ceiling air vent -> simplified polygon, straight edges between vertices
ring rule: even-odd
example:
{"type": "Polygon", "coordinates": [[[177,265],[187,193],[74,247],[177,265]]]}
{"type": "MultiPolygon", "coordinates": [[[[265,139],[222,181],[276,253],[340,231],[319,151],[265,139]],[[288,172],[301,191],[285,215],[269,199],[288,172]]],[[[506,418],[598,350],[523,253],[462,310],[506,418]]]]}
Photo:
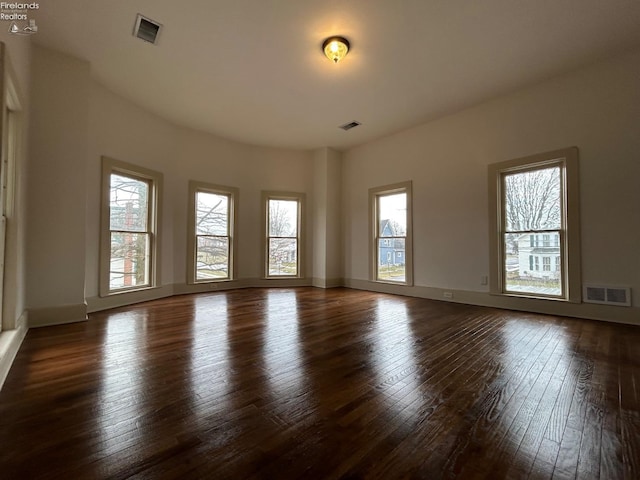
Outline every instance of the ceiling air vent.
{"type": "Polygon", "coordinates": [[[361,123],[356,121],[352,121],[352,122],[342,125],[338,128],[344,129],[343,130],[347,131],[360,125],[361,125],[361,123]]]}
{"type": "Polygon", "coordinates": [[[136,18],[136,21],[133,34],[136,37],[140,39],[153,44],[157,44],[158,39],[159,35],[162,25],[150,19],[138,14],[136,18]]]}
{"type": "Polygon", "coordinates": [[[631,289],[628,287],[613,287],[589,285],[584,285],[584,301],[587,303],[592,303],[613,305],[626,306],[631,306],[631,289]]]}

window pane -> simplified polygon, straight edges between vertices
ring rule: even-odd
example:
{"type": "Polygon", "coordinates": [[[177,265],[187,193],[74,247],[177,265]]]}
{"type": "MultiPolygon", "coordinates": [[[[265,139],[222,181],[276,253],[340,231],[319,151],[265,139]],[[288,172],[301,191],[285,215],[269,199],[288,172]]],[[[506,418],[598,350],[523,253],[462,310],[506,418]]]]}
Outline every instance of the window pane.
{"type": "Polygon", "coordinates": [[[506,231],[517,231],[555,229],[561,229],[561,215],[562,211],[560,197],[561,190],[560,185],[560,167],[554,167],[504,175],[505,203],[505,223],[506,231]]]}
{"type": "Polygon", "coordinates": [[[132,287],[149,285],[149,234],[111,232],[110,282],[110,290],[132,287]]]}
{"type": "Polygon", "coordinates": [[[297,239],[270,238],[269,241],[269,252],[268,265],[269,275],[297,275],[297,239]]]}
{"type": "Polygon", "coordinates": [[[111,174],[110,179],[110,230],[116,230],[136,232],[144,232],[148,231],[147,225],[148,217],[149,183],[144,181],[131,178],[116,174],[111,174]]]}
{"type": "Polygon", "coordinates": [[[379,239],[378,244],[378,280],[405,282],[405,238],[394,238],[389,242],[385,239],[379,239]]]}
{"type": "Polygon", "coordinates": [[[510,233],[504,234],[505,270],[504,274],[506,291],[516,293],[528,293],[561,296],[561,286],[562,277],[561,267],[561,253],[559,245],[559,232],[554,232],[542,234],[527,234],[519,235],[510,233]]]}
{"type": "Polygon", "coordinates": [[[229,278],[229,237],[223,237],[197,236],[196,269],[196,280],[201,280],[229,278]]]}
{"type": "Polygon", "coordinates": [[[228,236],[229,232],[228,227],[229,199],[228,195],[222,195],[205,192],[196,192],[196,235],[228,236]]]}
{"type": "Polygon", "coordinates": [[[378,226],[379,230],[378,235],[382,237],[399,236],[406,236],[406,208],[407,197],[406,193],[397,193],[399,194],[384,195],[378,196],[378,226]]]}
{"type": "Polygon", "coordinates": [[[298,205],[298,201],[294,200],[277,200],[269,199],[269,236],[282,237],[297,237],[298,205]]]}

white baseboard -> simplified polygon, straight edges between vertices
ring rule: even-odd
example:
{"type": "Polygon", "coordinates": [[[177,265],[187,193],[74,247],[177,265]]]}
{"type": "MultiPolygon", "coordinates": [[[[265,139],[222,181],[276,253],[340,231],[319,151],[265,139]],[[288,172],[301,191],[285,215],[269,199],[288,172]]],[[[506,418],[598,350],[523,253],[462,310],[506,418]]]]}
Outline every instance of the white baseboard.
{"type": "Polygon", "coordinates": [[[344,278],[322,278],[314,277],[312,281],[312,286],[320,288],[335,288],[344,286],[344,278]]]}
{"type": "Polygon", "coordinates": [[[29,308],[28,327],[33,328],[79,322],[87,320],[87,304],[75,304],[37,308],[29,308]]]}
{"type": "Polygon", "coordinates": [[[16,329],[0,332],[0,390],[1,390],[17,353],[25,337],[28,330],[28,313],[25,311],[18,320],[16,329]]]}
{"type": "Polygon", "coordinates": [[[355,289],[423,298],[458,303],[553,315],[564,316],[636,325],[640,325],[640,308],[613,306],[583,303],[572,303],[563,301],[492,295],[487,292],[480,292],[419,286],[410,286],[387,284],[357,279],[348,279],[344,282],[346,287],[355,289]],[[453,296],[449,298],[444,297],[445,291],[453,296]]]}
{"type": "Polygon", "coordinates": [[[265,287],[293,287],[312,286],[312,278],[271,278],[267,279],[263,278],[251,278],[244,280],[244,288],[265,287]]]}
{"type": "Polygon", "coordinates": [[[234,289],[245,288],[245,282],[240,280],[233,280],[229,281],[226,281],[207,283],[189,284],[183,283],[177,283],[172,285],[173,291],[173,295],[178,295],[210,292],[230,290],[234,289]]]}
{"type": "Polygon", "coordinates": [[[640,325],[640,309],[636,307],[624,307],[582,303],[572,303],[560,301],[492,295],[487,292],[470,291],[421,286],[409,286],[388,284],[358,279],[324,279],[316,277],[312,278],[292,278],[274,279],[248,278],[230,281],[196,284],[179,283],[153,289],[104,297],[92,297],[87,299],[88,313],[176,295],[230,290],[241,288],[268,287],[288,287],[311,286],[323,288],[345,287],[362,290],[423,298],[435,300],[529,312],[597,320],[636,325],[640,325]],[[445,292],[450,293],[452,298],[445,298],[445,292]]]}
{"type": "Polygon", "coordinates": [[[96,296],[87,298],[87,312],[90,313],[99,311],[133,304],[172,296],[174,293],[171,285],[135,291],[120,293],[103,297],[96,296]]]}

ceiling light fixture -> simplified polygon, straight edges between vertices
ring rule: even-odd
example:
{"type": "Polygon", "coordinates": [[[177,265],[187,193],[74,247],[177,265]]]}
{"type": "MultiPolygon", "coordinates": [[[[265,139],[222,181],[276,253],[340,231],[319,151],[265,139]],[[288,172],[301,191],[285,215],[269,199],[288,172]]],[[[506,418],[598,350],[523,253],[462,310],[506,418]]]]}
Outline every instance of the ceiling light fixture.
{"type": "Polygon", "coordinates": [[[338,36],[334,36],[326,39],[323,44],[322,48],[325,54],[329,59],[335,63],[337,63],[344,58],[347,54],[349,50],[350,46],[349,41],[343,37],[338,36]]]}

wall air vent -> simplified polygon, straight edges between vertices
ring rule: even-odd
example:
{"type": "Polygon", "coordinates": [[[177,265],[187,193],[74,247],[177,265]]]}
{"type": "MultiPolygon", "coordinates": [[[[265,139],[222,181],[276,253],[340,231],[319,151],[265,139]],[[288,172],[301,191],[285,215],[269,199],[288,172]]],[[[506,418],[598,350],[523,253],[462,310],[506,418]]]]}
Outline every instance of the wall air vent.
{"type": "Polygon", "coordinates": [[[157,44],[158,39],[162,25],[148,18],[138,14],[136,18],[136,21],[133,34],[136,37],[140,39],[153,44],[157,44]]]}
{"type": "Polygon", "coordinates": [[[583,294],[584,302],[601,304],[625,306],[631,306],[631,289],[628,287],[614,287],[590,285],[585,285],[583,294]]]}
{"type": "Polygon", "coordinates": [[[352,121],[352,122],[342,125],[338,128],[344,129],[343,130],[347,131],[360,125],[361,125],[361,123],[356,121],[352,121]]]}

